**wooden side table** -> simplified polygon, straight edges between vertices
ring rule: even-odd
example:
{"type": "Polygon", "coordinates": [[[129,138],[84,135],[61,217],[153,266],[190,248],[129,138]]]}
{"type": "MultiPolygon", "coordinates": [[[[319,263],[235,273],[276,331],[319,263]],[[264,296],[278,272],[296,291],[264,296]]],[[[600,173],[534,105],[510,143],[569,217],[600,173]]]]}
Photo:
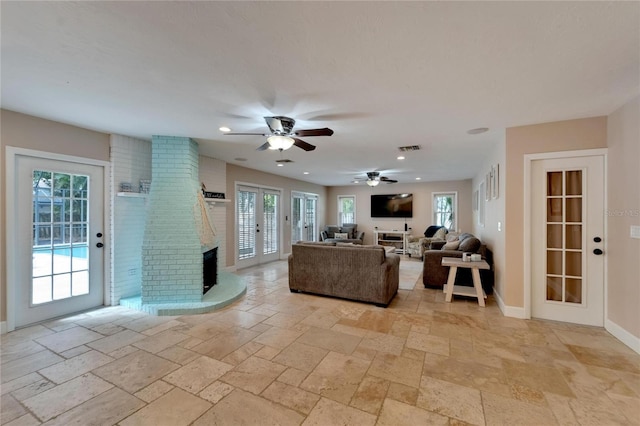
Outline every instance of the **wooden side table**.
{"type": "Polygon", "coordinates": [[[473,297],[477,297],[479,306],[484,307],[486,295],[482,287],[479,271],[481,269],[490,269],[489,265],[485,260],[464,262],[461,258],[447,257],[443,257],[441,264],[444,266],[449,266],[450,268],[447,283],[443,289],[446,294],[445,298],[446,302],[451,302],[453,294],[473,297]],[[474,287],[458,286],[454,285],[458,267],[471,269],[474,287]]]}

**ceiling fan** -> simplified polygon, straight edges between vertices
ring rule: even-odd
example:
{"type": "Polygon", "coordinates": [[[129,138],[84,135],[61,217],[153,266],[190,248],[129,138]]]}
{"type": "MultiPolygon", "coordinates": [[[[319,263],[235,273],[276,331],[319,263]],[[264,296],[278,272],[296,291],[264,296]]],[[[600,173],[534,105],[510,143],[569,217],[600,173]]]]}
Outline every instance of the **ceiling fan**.
{"type": "Polygon", "coordinates": [[[330,136],[335,132],[328,128],[311,129],[294,131],[295,119],[283,116],[276,116],[272,117],[264,117],[271,133],[223,133],[226,135],[257,135],[266,136],[267,140],[264,144],[257,148],[258,152],[268,149],[278,150],[282,151],[290,148],[294,145],[306,151],[311,151],[315,149],[315,146],[298,138],[299,137],[326,136],[330,136]]]}
{"type": "MultiPolygon", "coordinates": [[[[367,177],[366,181],[367,185],[372,187],[377,186],[380,182],[384,182],[390,184],[397,183],[398,181],[394,179],[391,179],[385,176],[380,176],[380,173],[376,171],[367,172],[367,177]]],[[[364,179],[360,179],[356,178],[353,183],[358,183],[359,181],[364,179]]]]}

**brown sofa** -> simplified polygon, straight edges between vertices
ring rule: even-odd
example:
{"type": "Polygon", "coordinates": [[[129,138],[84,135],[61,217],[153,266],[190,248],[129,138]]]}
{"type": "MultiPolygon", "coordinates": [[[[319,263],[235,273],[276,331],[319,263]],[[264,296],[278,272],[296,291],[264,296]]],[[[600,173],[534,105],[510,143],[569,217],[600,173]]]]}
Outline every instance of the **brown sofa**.
{"type": "MultiPolygon", "coordinates": [[[[435,242],[430,245],[430,249],[424,252],[423,269],[423,283],[426,288],[441,288],[446,284],[448,279],[449,267],[440,265],[443,257],[451,257],[462,258],[463,252],[472,253],[478,253],[490,265],[491,269],[487,270],[480,270],[480,274],[483,288],[486,294],[491,294],[493,290],[494,278],[492,253],[486,245],[473,235],[468,233],[463,233],[458,236],[460,243],[458,248],[452,250],[442,249],[445,242],[435,242]]],[[[471,270],[467,268],[458,268],[455,285],[473,286],[471,270]]]]}
{"type": "Polygon", "coordinates": [[[372,303],[386,308],[397,292],[399,284],[399,255],[394,253],[385,253],[384,247],[380,246],[344,244],[340,243],[306,242],[299,242],[292,245],[292,252],[288,259],[289,272],[289,287],[292,292],[305,292],[372,303]]]}

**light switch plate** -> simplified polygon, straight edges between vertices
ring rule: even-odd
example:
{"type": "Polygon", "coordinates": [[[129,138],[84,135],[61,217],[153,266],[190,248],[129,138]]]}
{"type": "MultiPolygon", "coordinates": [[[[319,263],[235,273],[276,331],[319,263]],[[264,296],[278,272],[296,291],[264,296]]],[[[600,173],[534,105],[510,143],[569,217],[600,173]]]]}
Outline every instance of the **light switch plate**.
{"type": "Polygon", "coordinates": [[[633,224],[630,228],[630,234],[631,238],[635,238],[640,239],[640,226],[633,226],[633,224]]]}
{"type": "Polygon", "coordinates": [[[501,221],[498,221],[497,224],[497,228],[498,232],[501,232],[502,228],[502,224],[501,221]]]}

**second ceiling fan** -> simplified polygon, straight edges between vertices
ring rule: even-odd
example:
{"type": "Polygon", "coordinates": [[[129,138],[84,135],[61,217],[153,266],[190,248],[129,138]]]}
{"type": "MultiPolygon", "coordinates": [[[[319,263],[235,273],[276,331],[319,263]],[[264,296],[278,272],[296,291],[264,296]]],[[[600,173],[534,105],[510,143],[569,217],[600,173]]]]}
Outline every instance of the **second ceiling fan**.
{"type": "Polygon", "coordinates": [[[271,133],[223,133],[226,135],[259,135],[267,137],[267,141],[256,150],[260,151],[270,149],[278,150],[282,151],[290,148],[294,145],[306,151],[311,151],[315,149],[315,146],[299,138],[300,137],[325,136],[330,136],[334,134],[333,130],[326,128],[300,130],[294,131],[295,119],[283,116],[274,116],[272,117],[264,117],[267,125],[271,133]]]}
{"type": "MultiPolygon", "coordinates": [[[[372,186],[370,187],[377,186],[380,182],[384,182],[390,184],[399,182],[397,180],[388,178],[389,177],[384,176],[380,176],[380,172],[374,171],[370,172],[367,172],[367,177],[366,181],[367,185],[372,186]]],[[[364,180],[356,178],[356,181],[364,180]]]]}

